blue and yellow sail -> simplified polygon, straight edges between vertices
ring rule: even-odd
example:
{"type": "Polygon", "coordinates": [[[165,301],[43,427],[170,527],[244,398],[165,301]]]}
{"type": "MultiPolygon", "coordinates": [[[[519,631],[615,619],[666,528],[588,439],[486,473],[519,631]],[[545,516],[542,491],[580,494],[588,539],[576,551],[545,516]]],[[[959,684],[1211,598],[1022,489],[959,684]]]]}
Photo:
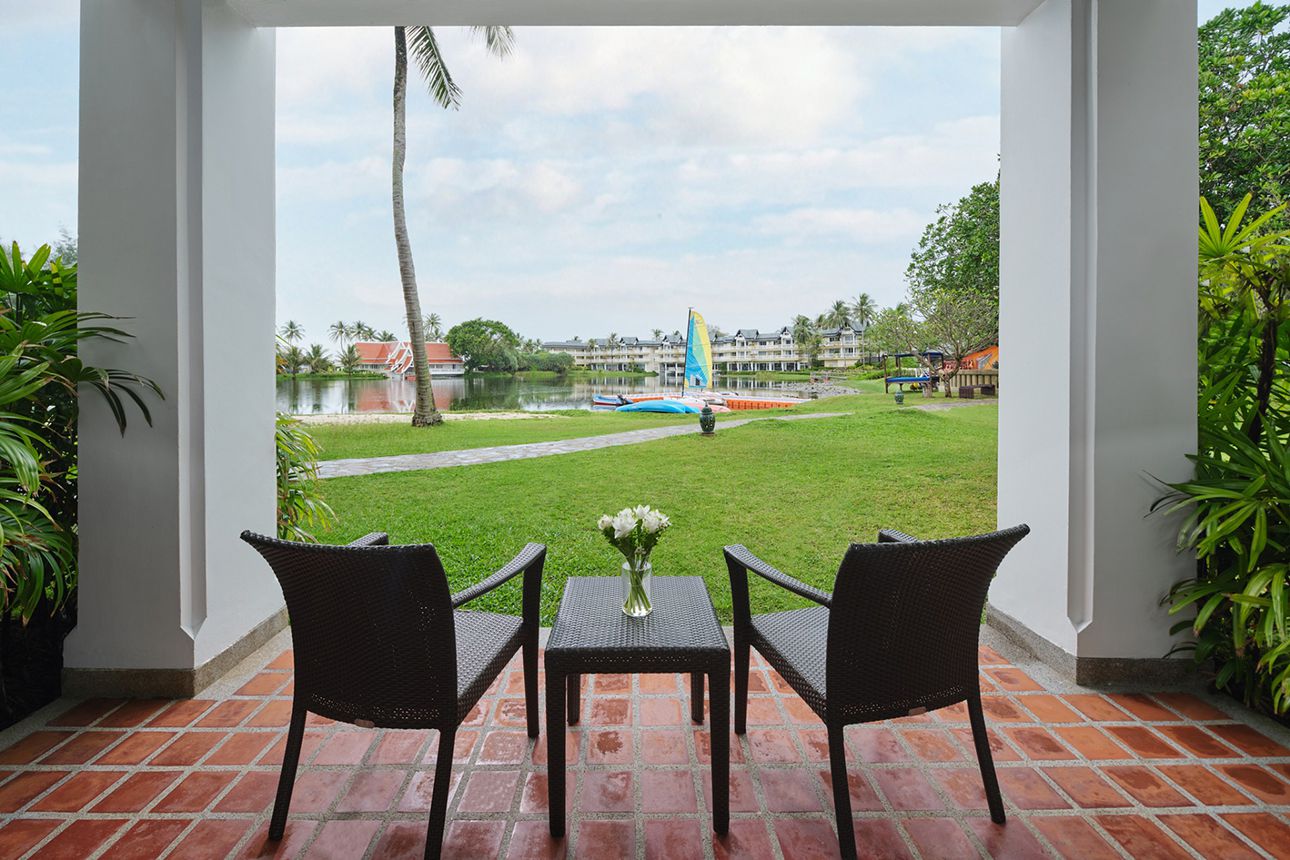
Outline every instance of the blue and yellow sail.
{"type": "Polygon", "coordinates": [[[684,388],[712,388],[714,383],[712,368],[712,352],[710,339],[705,321],[700,314],[691,309],[688,324],[684,388]]]}

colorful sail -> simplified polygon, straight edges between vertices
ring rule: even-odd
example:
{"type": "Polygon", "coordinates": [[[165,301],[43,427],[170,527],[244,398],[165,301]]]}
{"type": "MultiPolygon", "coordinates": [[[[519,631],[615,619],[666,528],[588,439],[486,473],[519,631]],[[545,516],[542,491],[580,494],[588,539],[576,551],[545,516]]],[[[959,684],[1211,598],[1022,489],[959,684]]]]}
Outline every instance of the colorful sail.
{"type": "Polygon", "coordinates": [[[685,371],[685,388],[712,388],[713,382],[711,344],[706,323],[700,314],[691,309],[689,319],[685,371]]]}

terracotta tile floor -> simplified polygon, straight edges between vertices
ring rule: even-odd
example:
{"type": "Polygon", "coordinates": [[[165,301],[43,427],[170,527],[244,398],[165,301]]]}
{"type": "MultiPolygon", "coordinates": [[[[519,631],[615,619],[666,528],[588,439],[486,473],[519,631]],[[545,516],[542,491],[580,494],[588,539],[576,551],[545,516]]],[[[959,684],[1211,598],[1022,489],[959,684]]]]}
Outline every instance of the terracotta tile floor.
{"type": "MultiPolygon", "coordinates": [[[[849,730],[851,793],[862,857],[1078,857],[1211,858],[1290,857],[1290,755],[1284,731],[1239,714],[1238,706],[1184,693],[1101,693],[1039,682],[1044,670],[1010,665],[994,649],[980,649],[981,677],[1010,824],[1001,828],[988,821],[964,708],[849,730]]],[[[86,701],[41,720],[0,753],[0,858],[420,857],[438,743],[433,732],[365,730],[311,719],[286,838],[275,847],[265,837],[289,712],[292,655],[279,644],[216,696],[190,701],[86,701]]],[[[714,840],[709,825],[708,735],[688,723],[684,679],[673,676],[586,677],[585,724],[569,730],[570,802],[569,837],[556,843],[547,832],[544,743],[532,748],[524,734],[520,671],[513,665],[472,714],[459,735],[445,854],[460,857],[737,857],[797,859],[837,856],[823,727],[774,673],[758,663],[753,672],[748,734],[732,749],[732,823],[729,837],[714,840]]]]}

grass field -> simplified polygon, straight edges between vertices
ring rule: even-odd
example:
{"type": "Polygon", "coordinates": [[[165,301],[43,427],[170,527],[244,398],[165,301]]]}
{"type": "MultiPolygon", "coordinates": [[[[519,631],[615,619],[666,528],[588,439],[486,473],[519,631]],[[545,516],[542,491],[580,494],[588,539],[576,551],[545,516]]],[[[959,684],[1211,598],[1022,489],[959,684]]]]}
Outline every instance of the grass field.
{"type": "MultiPolygon", "coordinates": [[[[720,547],[739,542],[793,575],[828,590],[848,541],[872,541],[880,527],[894,527],[928,538],[986,531],[994,527],[997,406],[987,405],[933,412],[895,407],[889,399],[868,393],[820,401],[798,408],[805,411],[847,411],[847,416],[797,422],[765,421],[719,431],[715,437],[685,436],[630,446],[506,463],[336,479],[324,482],[324,495],[340,517],[340,525],[323,540],[342,543],[373,530],[389,531],[395,543],[436,543],[455,591],[493,571],[531,539],[549,545],[543,597],[543,623],[550,623],[567,576],[615,574],[621,559],[594,528],[597,516],[633,504],[648,503],[671,515],[674,524],[653,554],[656,575],[704,575],[722,620],[730,622],[729,584],[720,547]]],[[[550,432],[554,421],[460,422],[431,433],[504,434],[508,442],[533,441],[550,432]]],[[[803,605],[800,599],[758,583],[753,592],[756,610],[767,611],[803,605]]],[[[326,441],[351,453],[385,443],[369,436],[364,443],[343,438],[363,436],[370,427],[335,427],[326,441]]],[[[518,608],[518,582],[478,601],[477,608],[518,608]]],[[[588,421],[636,416],[588,415],[588,421]]]]}

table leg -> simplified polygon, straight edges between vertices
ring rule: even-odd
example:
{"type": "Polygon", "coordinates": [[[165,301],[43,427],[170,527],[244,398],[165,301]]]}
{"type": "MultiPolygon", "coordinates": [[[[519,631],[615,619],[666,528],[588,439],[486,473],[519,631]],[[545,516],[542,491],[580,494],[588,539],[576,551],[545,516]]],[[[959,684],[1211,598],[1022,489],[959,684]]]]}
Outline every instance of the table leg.
{"type": "Polygon", "coordinates": [[[568,723],[572,725],[578,723],[580,719],[580,697],[581,675],[572,673],[566,676],[567,692],[567,715],[568,723]]]}
{"type": "Polygon", "coordinates": [[[729,667],[724,665],[720,671],[710,673],[709,682],[710,737],[712,766],[713,807],[713,830],[719,834],[724,834],[728,831],[729,819],[729,752],[730,748],[729,713],[729,667]]]}
{"type": "Polygon", "coordinates": [[[554,838],[561,838],[565,835],[566,783],[566,761],[565,694],[566,684],[569,680],[576,684],[576,675],[568,679],[556,672],[548,664],[546,668],[547,752],[549,819],[550,832],[554,838]]]}
{"type": "Polygon", "coordinates": [[[693,672],[691,675],[691,714],[693,722],[702,724],[704,717],[704,709],[703,705],[704,689],[704,674],[701,672],[693,672]]]}

